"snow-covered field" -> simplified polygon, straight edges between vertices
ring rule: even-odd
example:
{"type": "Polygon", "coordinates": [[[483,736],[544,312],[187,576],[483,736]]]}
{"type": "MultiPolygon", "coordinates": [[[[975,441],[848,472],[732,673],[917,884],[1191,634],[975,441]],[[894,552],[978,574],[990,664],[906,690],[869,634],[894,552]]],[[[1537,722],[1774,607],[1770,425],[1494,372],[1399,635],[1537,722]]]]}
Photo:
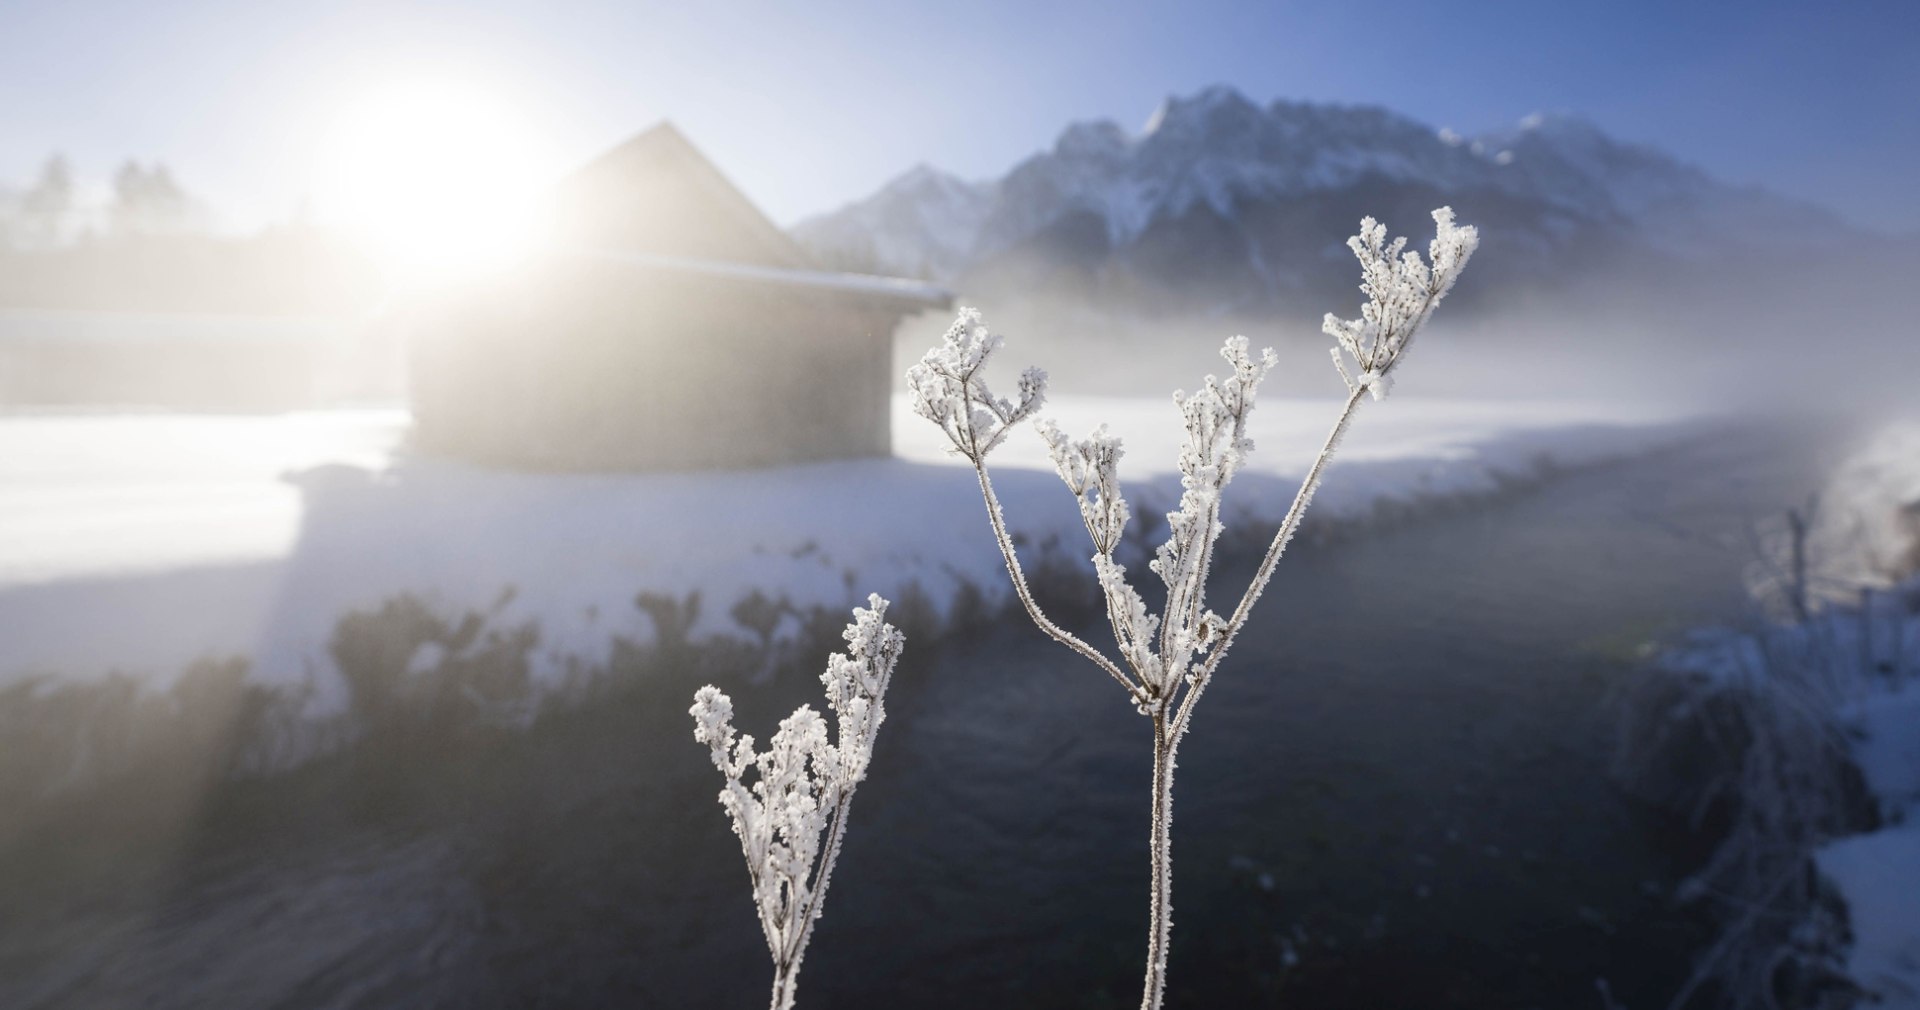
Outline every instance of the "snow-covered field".
{"type": "Polygon", "coordinates": [[[281,559],[293,552],[302,514],[301,489],[283,477],[326,464],[378,469],[388,465],[409,421],[404,411],[385,410],[255,416],[172,414],[0,415],[0,588],[71,579],[170,571],[191,567],[281,559]]]}
{"type": "MultiPolygon", "coordinates": [[[[726,611],[752,589],[802,605],[850,606],[871,590],[890,595],[915,582],[940,606],[964,581],[997,593],[1003,582],[970,471],[941,453],[937,434],[895,400],[895,457],[752,471],[639,475],[532,475],[490,471],[405,453],[403,412],[333,412],[270,417],[78,415],[0,417],[0,684],[39,674],[80,677],[114,671],[166,679],[200,656],[248,655],[259,679],[280,683],[313,677],[325,697],[328,637],[341,614],[410,592],[449,612],[482,610],[503,626],[538,623],[542,669],[603,658],[615,636],[649,639],[651,623],[631,602],[639,591],[703,594],[696,634],[741,633],[726,611]]],[[[1485,491],[1548,460],[1569,465],[1643,450],[1682,433],[1681,417],[1648,409],[1597,404],[1477,403],[1399,397],[1365,407],[1317,503],[1318,518],[1362,516],[1378,502],[1485,491]]],[[[1073,433],[1104,421],[1128,440],[1122,471],[1139,515],[1157,517],[1176,500],[1177,413],[1167,400],[1064,398],[1048,411],[1073,433]]],[[[1333,403],[1276,400],[1254,413],[1255,460],[1229,493],[1229,525],[1276,519],[1331,419],[1333,403]]],[[[1012,524],[1036,547],[1053,541],[1065,557],[1085,556],[1077,513],[1031,432],[1021,432],[993,460],[1012,524]]]]}

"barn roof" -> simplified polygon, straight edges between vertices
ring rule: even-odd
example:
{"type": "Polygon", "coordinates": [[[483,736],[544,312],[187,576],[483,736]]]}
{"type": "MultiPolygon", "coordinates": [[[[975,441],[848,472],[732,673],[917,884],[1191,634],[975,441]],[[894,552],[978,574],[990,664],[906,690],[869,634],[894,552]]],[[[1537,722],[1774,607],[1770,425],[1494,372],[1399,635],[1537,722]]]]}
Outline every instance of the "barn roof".
{"type": "Polygon", "coordinates": [[[928,283],[899,278],[659,255],[604,248],[580,248],[563,251],[565,256],[637,270],[765,284],[834,293],[887,302],[908,312],[950,306],[955,296],[948,290],[928,283]]]}
{"type": "Polygon", "coordinates": [[[672,123],[662,121],[595,159],[561,183],[556,198],[563,244],[617,250],[630,253],[802,270],[815,266],[805,250],[749,201],[672,123]]]}

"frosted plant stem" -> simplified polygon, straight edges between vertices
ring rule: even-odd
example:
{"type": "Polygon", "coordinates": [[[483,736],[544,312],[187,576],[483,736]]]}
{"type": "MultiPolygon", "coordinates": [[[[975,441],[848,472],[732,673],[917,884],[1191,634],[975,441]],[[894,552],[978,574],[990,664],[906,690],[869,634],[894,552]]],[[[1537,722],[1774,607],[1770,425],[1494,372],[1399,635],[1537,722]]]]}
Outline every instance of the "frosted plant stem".
{"type": "Polygon", "coordinates": [[[841,795],[838,800],[814,891],[812,904],[805,912],[800,934],[793,952],[794,973],[797,977],[800,958],[804,955],[815,925],[823,914],[825,897],[844,837],[851,800],[851,789],[841,795]]]}
{"type": "Polygon", "coordinates": [[[1172,924],[1171,894],[1172,872],[1171,845],[1171,814],[1176,753],[1179,741],[1164,714],[1153,719],[1154,751],[1150,837],[1151,884],[1150,907],[1151,918],[1142,1006],[1143,1010],[1159,1010],[1164,994],[1172,924]]]}
{"type": "Polygon", "coordinates": [[[1254,446],[1245,433],[1257,386],[1278,361],[1270,349],[1251,357],[1245,337],[1230,337],[1220,353],[1234,367],[1224,381],[1210,375],[1195,395],[1174,394],[1188,434],[1179,461],[1183,491],[1178,509],[1167,514],[1168,537],[1149,564],[1168,589],[1162,616],[1152,615],[1113,556],[1131,515],[1116,473],[1122,444],[1101,425],[1086,440],[1072,440],[1046,419],[1036,421],[1058,474],[1075,497],[1095,551],[1091,560],[1124,667],[1046,617],[1031,593],[984,461],[1013,424],[1031,417],[1045,399],[1046,373],[1033,367],[1021,372],[1018,400],[993,396],[981,375],[989,357],[1003,344],[974,309],[963,309],[943,339],[906,374],[915,412],[940,428],[956,453],[972,462],[999,550],[1017,597],[1040,631],[1091,661],[1127,690],[1137,712],[1152,719],[1154,754],[1150,838],[1150,925],[1142,1010],[1159,1010],[1164,996],[1171,932],[1171,812],[1175,759],[1198,699],[1246,623],[1301,522],[1364,394],[1382,399],[1405,350],[1454,283],[1478,244],[1478,230],[1456,224],[1451,207],[1433,211],[1436,233],[1425,260],[1401,238],[1388,242],[1385,227],[1369,216],[1347,244],[1360,262],[1365,303],[1357,320],[1326,315],[1321,329],[1335,339],[1331,360],[1349,392],[1322,447],[1313,459],[1258,568],[1230,617],[1224,619],[1204,606],[1215,546],[1221,533],[1221,494],[1254,446]]]}
{"type": "Polygon", "coordinates": [[[825,897],[843,840],[852,795],[850,790],[843,793],[837,801],[816,883],[813,890],[811,905],[802,911],[799,934],[792,946],[777,962],[770,1010],[791,1010],[797,991],[797,982],[803,959],[815,925],[823,914],[825,897]]]}
{"type": "Polygon", "coordinates": [[[995,537],[1017,596],[1037,626],[1046,634],[1092,661],[1133,694],[1137,688],[1113,661],[1089,644],[1058,626],[1042,612],[1030,591],[1005,522],[1003,511],[985,467],[977,464],[976,474],[995,537]]]}
{"type": "Polygon", "coordinates": [[[1181,700],[1173,724],[1175,740],[1186,732],[1195,703],[1250,615],[1252,609],[1273,575],[1279,561],[1297,530],[1324,475],[1325,469],[1336,451],[1366,391],[1365,386],[1351,390],[1328,436],[1305,476],[1264,558],[1226,626],[1221,641],[1213,650],[1195,681],[1181,700]]]}
{"type": "Polygon", "coordinates": [[[806,949],[820,916],[847,827],[852,795],[868,771],[877,732],[885,717],[884,696],[905,641],[898,629],[883,622],[888,603],[876,594],[868,597],[869,609],[854,608],[854,620],[843,633],[849,649],[830,658],[821,679],[836,728],[806,704],[782,721],[763,752],[752,737],[734,730],[732,700],[712,684],[697,690],[692,708],[696,741],[708,746],[713,763],[727,780],[718,798],[741,844],[760,921],[774,968],[771,1010],[791,1010],[806,949]]]}
{"type": "Polygon", "coordinates": [[[770,1006],[770,1010],[792,1010],[795,1002],[799,969],[799,963],[777,964],[770,1006]]]}

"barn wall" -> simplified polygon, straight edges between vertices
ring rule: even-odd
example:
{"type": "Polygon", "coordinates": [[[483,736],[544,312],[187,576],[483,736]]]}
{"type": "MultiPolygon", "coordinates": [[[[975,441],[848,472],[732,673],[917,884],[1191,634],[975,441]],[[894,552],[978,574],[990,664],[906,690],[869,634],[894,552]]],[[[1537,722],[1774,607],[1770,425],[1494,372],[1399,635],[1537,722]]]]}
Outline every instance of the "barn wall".
{"type": "Polygon", "coordinates": [[[424,319],[415,340],[416,441],[422,448],[489,464],[542,469],[676,469],[755,466],[885,454],[890,451],[891,336],[900,312],[841,294],[754,282],[664,276],[615,267],[579,266],[549,273],[523,287],[459,300],[424,319]]]}

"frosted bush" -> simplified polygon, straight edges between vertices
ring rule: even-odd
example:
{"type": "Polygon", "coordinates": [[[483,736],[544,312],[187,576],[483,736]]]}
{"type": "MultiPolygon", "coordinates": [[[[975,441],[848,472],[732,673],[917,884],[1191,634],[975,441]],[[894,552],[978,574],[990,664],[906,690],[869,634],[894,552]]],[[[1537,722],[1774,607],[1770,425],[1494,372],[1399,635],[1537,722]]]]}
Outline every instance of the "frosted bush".
{"type": "Polygon", "coordinates": [[[697,741],[709,746],[713,763],[727,779],[718,799],[742,845],[759,920],[775,969],[771,1003],[772,1010],[785,1010],[793,1005],[799,972],[813,927],[822,914],[824,898],[844,834],[852,795],[866,774],[878,730],[885,717],[883,698],[904,644],[904,635],[884,620],[888,601],[870,594],[868,609],[855,608],[853,622],[844,631],[848,652],[832,656],[821,678],[836,725],[830,737],[827,719],[805,704],[781,722],[766,751],[756,751],[754,738],[734,731],[732,699],[711,684],[700,689],[691,708],[697,741]]]}
{"type": "Polygon", "coordinates": [[[1143,1008],[1157,1008],[1163,999],[1171,920],[1170,827],[1174,760],[1195,706],[1266,585],[1299,524],[1362,397],[1383,398],[1407,349],[1457,279],[1477,245],[1477,230],[1455,224],[1450,207],[1432,212],[1438,230],[1425,260],[1369,217],[1348,244],[1360,261],[1366,303],[1355,321],[1327,315],[1323,329],[1334,338],[1333,361],[1349,392],[1325,443],[1311,464],[1250,585],[1227,617],[1208,608],[1205,596],[1221,523],[1221,495],[1254,447],[1246,432],[1259,384],[1278,362],[1271,349],[1252,356],[1245,337],[1231,337],[1221,352],[1230,367],[1225,378],[1207,377],[1197,393],[1174,396],[1187,432],[1178,464],[1184,489],[1177,508],[1167,516],[1169,533],[1148,566],[1167,590],[1162,614],[1152,614],[1114,555],[1132,515],[1117,478],[1124,447],[1102,427],[1077,441],[1043,418],[1035,423],[1061,478],[1075,498],[1094,548],[1092,559],[1119,661],[1060,627],[1042,612],[1029,588],[984,461],[1015,424],[1034,415],[1045,401],[1046,374],[1031,367],[1021,374],[1017,398],[995,397],[981,374],[1003,339],[989,332],[977,311],[964,308],[941,342],[907,373],[914,410],[945,432],[954,452],[972,462],[993,532],[1017,597],[1041,630],[1095,664],[1128,692],[1130,702],[1151,721],[1153,751],[1150,916],[1143,1008]]]}

